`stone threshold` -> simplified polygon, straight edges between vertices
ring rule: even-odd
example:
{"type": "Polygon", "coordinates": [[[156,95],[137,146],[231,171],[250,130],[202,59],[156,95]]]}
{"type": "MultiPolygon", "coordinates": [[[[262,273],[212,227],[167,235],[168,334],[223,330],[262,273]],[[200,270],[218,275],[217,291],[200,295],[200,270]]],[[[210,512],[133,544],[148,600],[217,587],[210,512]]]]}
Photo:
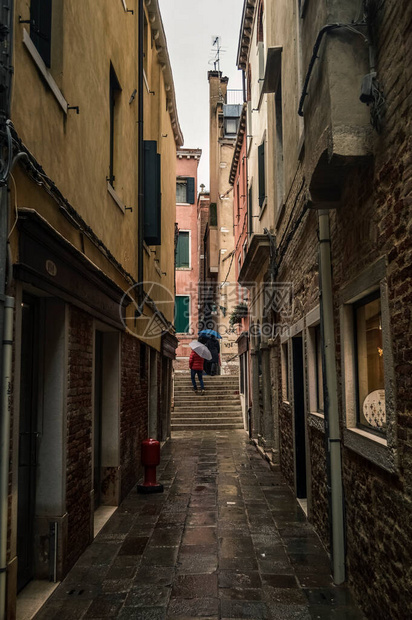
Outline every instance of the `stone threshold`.
{"type": "Polygon", "coordinates": [[[61,582],[52,583],[46,580],[33,580],[19,593],[17,597],[16,620],[31,620],[46,602],[61,582]]]}

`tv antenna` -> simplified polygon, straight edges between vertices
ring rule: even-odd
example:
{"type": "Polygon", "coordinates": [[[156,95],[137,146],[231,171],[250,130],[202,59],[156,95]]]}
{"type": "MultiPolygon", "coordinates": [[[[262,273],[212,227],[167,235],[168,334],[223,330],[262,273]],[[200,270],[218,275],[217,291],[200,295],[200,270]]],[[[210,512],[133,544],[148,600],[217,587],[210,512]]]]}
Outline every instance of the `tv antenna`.
{"type": "Polygon", "coordinates": [[[212,50],[215,54],[214,58],[213,59],[209,61],[209,65],[213,63],[215,72],[216,71],[220,71],[220,55],[226,51],[222,48],[221,43],[221,37],[219,36],[212,36],[212,44],[213,50],[212,50]]]}

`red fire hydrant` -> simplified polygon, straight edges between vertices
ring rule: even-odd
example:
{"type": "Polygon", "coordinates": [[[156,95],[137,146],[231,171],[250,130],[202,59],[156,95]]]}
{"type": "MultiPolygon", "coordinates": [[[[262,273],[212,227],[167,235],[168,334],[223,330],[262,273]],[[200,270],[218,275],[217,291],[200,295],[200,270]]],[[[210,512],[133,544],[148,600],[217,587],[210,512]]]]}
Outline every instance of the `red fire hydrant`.
{"type": "Polygon", "coordinates": [[[159,493],[163,492],[163,485],[156,481],[156,468],[160,461],[160,445],[159,441],[150,438],[142,441],[141,452],[141,462],[145,469],[144,476],[144,483],[137,485],[137,491],[140,493],[159,493]]]}

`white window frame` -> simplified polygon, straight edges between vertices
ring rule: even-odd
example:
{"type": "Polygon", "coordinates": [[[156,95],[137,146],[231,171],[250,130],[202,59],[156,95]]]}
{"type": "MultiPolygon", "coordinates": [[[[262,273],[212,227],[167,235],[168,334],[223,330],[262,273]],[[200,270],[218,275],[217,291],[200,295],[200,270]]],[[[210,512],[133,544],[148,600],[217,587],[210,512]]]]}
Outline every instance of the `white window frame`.
{"type": "Polygon", "coordinates": [[[344,432],[344,442],[346,446],[386,470],[392,472],[396,472],[398,464],[396,428],[395,379],[390,322],[390,318],[386,272],[386,257],[383,257],[364,271],[342,290],[340,298],[340,322],[341,330],[343,407],[345,427],[344,432]],[[386,436],[380,436],[365,429],[357,427],[357,401],[356,384],[357,380],[355,358],[357,353],[355,349],[355,329],[353,313],[353,304],[379,289],[380,293],[382,324],[384,375],[386,419],[387,423],[386,436]]]}
{"type": "MultiPolygon", "coordinates": [[[[176,187],[180,180],[182,182],[184,181],[186,184],[186,200],[187,198],[187,186],[188,188],[187,181],[188,177],[182,177],[184,176],[176,178],[176,187]]],[[[190,206],[192,205],[188,202],[177,202],[176,200],[176,205],[179,206],[190,206]]]]}
{"type": "MultiPolygon", "coordinates": [[[[317,395],[317,366],[315,332],[315,328],[320,325],[320,306],[316,306],[306,317],[306,345],[307,367],[308,406],[309,414],[324,419],[324,412],[318,410],[317,403],[318,400],[317,395]]],[[[324,382],[324,378],[322,374],[322,379],[324,382]]]]}
{"type": "Polygon", "coordinates": [[[188,232],[189,234],[189,267],[177,267],[176,265],[176,271],[188,271],[192,270],[191,249],[192,241],[191,236],[192,238],[192,231],[189,229],[179,229],[179,234],[184,232],[188,232]]]}
{"type": "Polygon", "coordinates": [[[291,356],[290,335],[281,337],[281,378],[282,400],[283,403],[290,404],[291,402],[291,356]]]}

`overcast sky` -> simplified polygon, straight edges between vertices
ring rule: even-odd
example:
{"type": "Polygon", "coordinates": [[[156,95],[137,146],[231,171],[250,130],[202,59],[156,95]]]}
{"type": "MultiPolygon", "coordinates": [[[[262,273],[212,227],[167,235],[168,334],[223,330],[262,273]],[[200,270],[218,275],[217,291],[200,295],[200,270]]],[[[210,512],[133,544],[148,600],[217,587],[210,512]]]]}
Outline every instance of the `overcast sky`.
{"type": "Polygon", "coordinates": [[[202,183],[209,189],[209,144],[208,83],[207,72],[214,69],[213,60],[215,54],[212,47],[212,38],[220,35],[222,48],[220,68],[224,76],[229,76],[229,89],[242,89],[241,73],[236,66],[236,61],[238,42],[243,5],[243,0],[159,0],[160,7],[166,35],[176,91],[178,115],[184,138],[184,148],[199,148],[203,151],[198,174],[198,185],[202,183]]]}

